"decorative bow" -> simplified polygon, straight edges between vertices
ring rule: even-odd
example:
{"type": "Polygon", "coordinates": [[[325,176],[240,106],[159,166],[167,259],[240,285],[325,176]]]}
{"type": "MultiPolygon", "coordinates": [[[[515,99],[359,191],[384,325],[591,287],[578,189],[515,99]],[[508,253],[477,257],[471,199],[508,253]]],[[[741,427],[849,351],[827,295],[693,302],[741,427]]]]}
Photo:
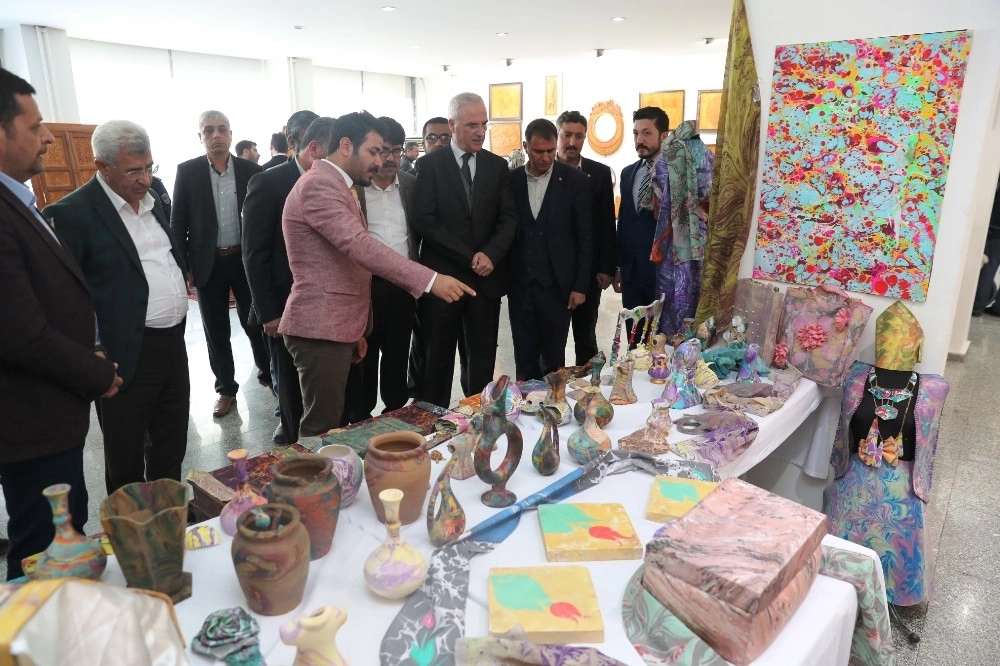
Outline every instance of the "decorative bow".
{"type": "Polygon", "coordinates": [[[859,442],[858,456],[867,465],[874,467],[880,465],[883,461],[892,466],[897,466],[899,452],[895,437],[891,436],[889,438],[880,441],[875,438],[870,437],[859,442]]]}

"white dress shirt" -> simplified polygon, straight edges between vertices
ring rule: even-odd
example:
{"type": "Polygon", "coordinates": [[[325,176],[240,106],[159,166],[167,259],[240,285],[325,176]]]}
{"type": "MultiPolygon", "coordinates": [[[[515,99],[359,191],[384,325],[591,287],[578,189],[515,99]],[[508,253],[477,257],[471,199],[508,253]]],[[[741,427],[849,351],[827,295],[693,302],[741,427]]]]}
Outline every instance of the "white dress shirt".
{"type": "Polygon", "coordinates": [[[476,173],[477,153],[470,151],[466,151],[459,147],[455,141],[451,141],[449,145],[450,145],[460,170],[461,171],[463,163],[463,155],[467,152],[471,152],[471,157],[468,161],[472,180],[475,180],[476,173]]]}
{"type": "Polygon", "coordinates": [[[533,216],[536,220],[544,199],[547,188],[551,179],[552,169],[552,165],[542,176],[534,176],[526,169],[528,197],[529,197],[529,205],[533,216]]]}
{"type": "Polygon", "coordinates": [[[154,199],[148,192],[140,202],[138,212],[134,211],[129,203],[111,189],[99,171],[98,181],[121,219],[136,248],[148,287],[148,296],[145,326],[151,328],[168,328],[178,325],[186,316],[188,308],[188,299],[183,275],[171,251],[170,239],[153,214],[154,199]]]}
{"type": "Polygon", "coordinates": [[[368,229],[370,235],[390,247],[398,253],[405,257],[409,257],[409,244],[408,233],[401,195],[398,177],[383,190],[374,181],[366,188],[365,195],[368,229]]]}

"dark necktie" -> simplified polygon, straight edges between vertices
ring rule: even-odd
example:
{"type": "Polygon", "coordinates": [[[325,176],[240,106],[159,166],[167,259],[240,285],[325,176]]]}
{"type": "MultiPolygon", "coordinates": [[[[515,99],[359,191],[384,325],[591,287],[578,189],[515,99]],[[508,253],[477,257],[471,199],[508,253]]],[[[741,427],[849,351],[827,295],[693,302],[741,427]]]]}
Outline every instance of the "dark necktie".
{"type": "Polygon", "coordinates": [[[652,170],[652,160],[645,160],[646,169],[640,184],[637,205],[637,210],[652,210],[651,184],[652,170]]]}
{"type": "Polygon", "coordinates": [[[462,155],[462,165],[461,169],[464,181],[465,181],[467,192],[469,198],[470,206],[472,202],[473,182],[469,161],[473,155],[471,152],[467,152],[462,155]]]}

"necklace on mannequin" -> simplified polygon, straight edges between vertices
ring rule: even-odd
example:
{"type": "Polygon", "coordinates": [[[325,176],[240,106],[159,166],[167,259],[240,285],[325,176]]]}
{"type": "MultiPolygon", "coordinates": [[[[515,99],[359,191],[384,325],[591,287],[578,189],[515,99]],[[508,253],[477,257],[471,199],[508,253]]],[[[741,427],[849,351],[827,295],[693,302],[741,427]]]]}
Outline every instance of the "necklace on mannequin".
{"type": "MultiPolygon", "coordinates": [[[[878,400],[885,400],[883,404],[876,407],[876,417],[873,421],[867,437],[859,442],[858,455],[865,464],[871,466],[879,466],[884,459],[887,464],[894,466],[898,463],[899,456],[903,455],[903,431],[905,427],[906,419],[913,402],[915,384],[917,375],[912,373],[910,381],[905,389],[886,389],[875,386],[880,392],[901,391],[907,393],[902,397],[897,398],[895,393],[885,393],[882,398],[877,397],[875,391],[871,393],[878,400]],[[890,421],[898,416],[898,410],[893,403],[906,399],[907,401],[903,411],[899,432],[895,435],[883,439],[881,434],[880,421],[890,421]],[[884,417],[879,414],[879,410],[884,405],[891,409],[892,417],[884,417]]],[[[869,375],[871,383],[874,374],[874,367],[869,375]]]]}
{"type": "Polygon", "coordinates": [[[916,372],[912,372],[906,387],[897,389],[880,387],[875,367],[873,366],[868,373],[869,392],[875,400],[876,404],[875,414],[881,421],[892,421],[899,415],[896,403],[912,399],[918,376],[916,372]]]}

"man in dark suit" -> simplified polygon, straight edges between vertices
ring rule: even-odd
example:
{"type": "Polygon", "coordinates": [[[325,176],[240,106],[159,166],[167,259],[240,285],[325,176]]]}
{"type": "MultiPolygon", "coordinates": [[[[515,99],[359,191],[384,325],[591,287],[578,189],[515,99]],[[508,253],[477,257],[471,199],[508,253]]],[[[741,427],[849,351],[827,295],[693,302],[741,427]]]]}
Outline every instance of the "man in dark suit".
{"type": "Polygon", "coordinates": [[[286,125],[287,136],[283,133],[274,133],[271,137],[270,147],[271,159],[262,165],[262,169],[266,170],[284,163],[289,160],[287,153],[290,147],[294,151],[295,147],[290,140],[292,136],[293,131],[291,127],[286,125]]]}
{"type": "Polygon", "coordinates": [[[69,507],[74,528],[81,533],[88,518],[88,498],[83,468],[83,452],[90,421],[90,403],[101,396],[112,398],[123,383],[97,343],[94,307],[83,274],[55,231],[38,211],[34,194],[23,183],[44,170],[44,154],[55,139],[42,122],[30,83],[0,68],[0,286],[0,309],[9,322],[0,328],[0,398],[5,410],[0,436],[0,482],[9,519],[8,526],[7,580],[22,576],[21,559],[46,549],[54,536],[51,509],[42,491],[51,484],[70,484],[69,507]]]}
{"type": "Polygon", "coordinates": [[[588,176],[588,184],[591,195],[592,227],[592,238],[593,244],[591,272],[594,277],[589,286],[586,301],[572,312],[572,323],[576,365],[583,365],[593,357],[599,349],[596,338],[596,327],[602,290],[610,287],[615,273],[617,259],[614,199],[612,175],[610,168],[598,162],[581,156],[581,150],[586,140],[587,118],[577,111],[565,111],[555,120],[559,131],[556,154],[556,158],[559,162],[581,170],[588,176]]]}
{"type": "Polygon", "coordinates": [[[655,267],[650,259],[656,223],[652,210],[652,180],[654,163],[668,134],[669,120],[666,113],[658,107],[642,107],[633,113],[633,135],[636,151],[640,159],[622,170],[621,177],[621,199],[618,221],[618,268],[614,281],[614,290],[622,294],[623,307],[631,308],[649,304],[657,299],[655,284],[655,267]]]}
{"type": "Polygon", "coordinates": [[[528,162],[511,173],[511,184],[519,222],[517,236],[508,259],[513,274],[508,301],[514,349],[517,380],[540,379],[546,374],[565,365],[565,349],[572,312],[584,304],[591,284],[592,222],[587,177],[580,171],[555,161],[558,131],[552,122],[544,118],[534,120],[527,125],[523,144],[528,162]]]}
{"type": "Polygon", "coordinates": [[[103,432],[107,490],[109,494],[129,483],[168,478],[180,481],[186,446],[190,399],[190,381],[184,333],[189,302],[184,279],[184,257],[170,235],[168,222],[157,199],[149,192],[154,169],[148,133],[137,124],[124,120],[112,120],[97,127],[92,137],[94,161],[98,171],[85,185],[45,209],[45,216],[58,224],[67,247],[81,267],[94,298],[101,339],[109,358],[118,363],[123,385],[118,397],[97,402],[98,418],[103,432]]]}
{"type": "Polygon", "coordinates": [[[446,303],[439,299],[421,298],[418,307],[419,326],[423,327],[424,371],[417,398],[442,406],[450,404],[457,339],[463,334],[469,359],[465,381],[468,396],[480,392],[493,378],[497,345],[500,303],[508,288],[509,278],[505,259],[517,232],[517,216],[510,187],[510,178],[506,160],[482,149],[488,127],[486,106],[481,97],[471,93],[459,93],[449,103],[449,128],[453,137],[448,147],[421,158],[414,198],[413,225],[422,240],[420,259],[422,263],[439,272],[457,278],[477,292],[477,296],[464,296],[456,303],[446,303]]]}
{"type": "MultiPolygon", "coordinates": [[[[403,407],[407,401],[407,362],[417,302],[405,290],[377,275],[373,275],[371,286],[373,329],[366,337],[368,348],[365,358],[361,363],[363,394],[361,418],[369,418],[376,406],[380,388],[385,412],[403,407]]],[[[382,116],[379,120],[385,130],[383,135],[382,164],[369,185],[359,190],[364,206],[369,235],[386,244],[402,256],[417,261],[419,240],[412,228],[412,200],[415,177],[400,170],[400,159],[405,139],[405,130],[396,120],[382,116]]],[[[352,387],[349,378],[348,391],[352,387]]]]}
{"type": "Polygon", "coordinates": [[[250,325],[248,320],[251,303],[251,295],[241,257],[242,209],[250,177],[263,169],[259,166],[230,154],[232,135],[228,118],[222,112],[211,110],[202,113],[199,122],[199,136],[206,149],[206,154],[181,163],[177,168],[170,227],[184,253],[198,297],[211,367],[216,378],[215,388],[219,396],[213,408],[213,417],[223,417],[231,411],[239,385],[236,381],[230,336],[229,293],[234,293],[240,322],[250,342],[258,372],[258,382],[271,388],[268,352],[261,327],[250,325]]]}
{"type": "Polygon", "coordinates": [[[326,152],[315,139],[307,134],[307,128],[319,115],[311,111],[303,110],[293,113],[286,125],[289,142],[298,155],[290,160],[250,178],[243,210],[243,261],[253,301],[252,322],[261,325],[268,341],[276,380],[280,421],[273,437],[274,443],[290,443],[298,440],[298,429],[303,409],[297,369],[277,329],[292,285],[292,275],[289,266],[281,222],[285,200],[300,175],[309,170],[314,160],[323,158],[326,152]]]}

